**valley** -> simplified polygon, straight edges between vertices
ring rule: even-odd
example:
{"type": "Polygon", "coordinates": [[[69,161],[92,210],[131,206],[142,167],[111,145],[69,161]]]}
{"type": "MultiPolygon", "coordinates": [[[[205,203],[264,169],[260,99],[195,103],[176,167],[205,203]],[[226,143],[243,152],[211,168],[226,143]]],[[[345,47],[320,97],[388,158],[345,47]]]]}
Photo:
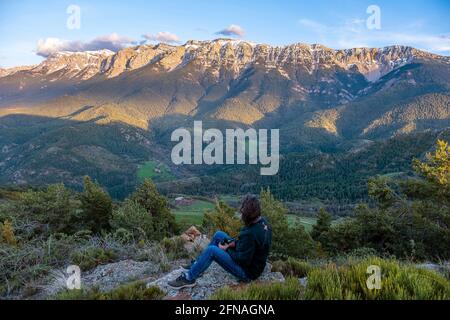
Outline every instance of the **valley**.
{"type": "Polygon", "coordinates": [[[160,44],[131,47],[119,51],[63,52],[55,53],[37,66],[4,70],[0,77],[0,184],[8,186],[39,186],[60,182],[80,191],[83,175],[89,175],[105,187],[115,199],[124,199],[143,178],[152,178],[165,195],[180,193],[210,197],[247,192],[258,193],[262,187],[270,187],[276,196],[285,201],[307,201],[306,210],[324,206],[337,215],[346,215],[356,203],[367,200],[366,179],[377,174],[411,174],[412,158],[423,158],[439,137],[447,139],[450,122],[450,58],[403,46],[335,50],[319,45],[294,44],[280,47],[228,39],[217,39],[209,41],[189,41],[181,45],[160,44]],[[280,162],[278,175],[261,177],[255,168],[248,165],[231,166],[175,165],[169,156],[176,143],[170,140],[172,132],[181,127],[192,133],[194,121],[203,121],[203,129],[216,128],[224,132],[228,129],[278,129],[280,136],[280,162]]]}

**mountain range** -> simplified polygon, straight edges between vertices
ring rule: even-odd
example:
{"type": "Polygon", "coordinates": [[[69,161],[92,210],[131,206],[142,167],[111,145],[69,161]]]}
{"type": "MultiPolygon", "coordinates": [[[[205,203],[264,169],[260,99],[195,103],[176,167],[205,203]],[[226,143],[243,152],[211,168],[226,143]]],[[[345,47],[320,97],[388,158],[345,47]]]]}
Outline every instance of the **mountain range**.
{"type": "Polygon", "coordinates": [[[129,47],[116,52],[105,50],[86,52],[60,52],[50,55],[39,65],[0,69],[0,184],[36,184],[63,181],[70,185],[80,186],[82,174],[90,174],[118,195],[122,195],[137,182],[136,173],[145,161],[155,161],[166,166],[175,180],[191,179],[202,174],[197,168],[173,167],[170,162],[170,132],[181,125],[192,129],[192,120],[203,120],[206,126],[221,128],[280,128],[280,145],[283,155],[306,151],[347,154],[367,148],[371,143],[429,131],[440,132],[450,126],[450,57],[441,56],[404,46],[334,50],[321,45],[294,44],[285,46],[272,46],[239,40],[217,39],[210,41],[189,41],[182,45],[157,44],[129,47]]]}

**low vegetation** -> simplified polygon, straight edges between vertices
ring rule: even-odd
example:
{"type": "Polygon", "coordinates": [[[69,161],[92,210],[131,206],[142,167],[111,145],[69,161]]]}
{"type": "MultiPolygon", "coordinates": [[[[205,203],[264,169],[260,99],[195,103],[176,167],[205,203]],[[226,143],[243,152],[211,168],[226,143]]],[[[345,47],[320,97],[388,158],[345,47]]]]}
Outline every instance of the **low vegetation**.
{"type": "MultiPolygon", "coordinates": [[[[270,259],[273,263],[273,270],[283,273],[288,279],[285,283],[256,283],[240,288],[223,288],[214,298],[245,299],[449,299],[449,280],[437,273],[414,267],[418,262],[429,261],[436,262],[450,260],[450,148],[446,142],[438,141],[435,152],[428,154],[426,161],[414,160],[413,167],[415,174],[409,177],[378,176],[368,180],[368,191],[372,202],[358,205],[352,216],[335,222],[326,210],[321,210],[311,231],[307,232],[301,222],[289,222],[286,207],[268,188],[261,191],[260,197],[263,214],[269,221],[273,230],[273,244],[270,259]],[[380,266],[382,274],[382,290],[367,290],[366,282],[368,265],[380,266]],[[306,288],[297,279],[308,278],[306,288]]],[[[0,205],[0,296],[7,297],[19,294],[23,296],[35,294],[54,270],[60,270],[71,264],[78,264],[85,273],[99,265],[127,259],[139,261],[150,260],[156,264],[161,272],[167,271],[172,260],[190,258],[179,236],[181,230],[166,198],[160,194],[152,181],[146,180],[126,199],[120,202],[113,201],[107,192],[95,181],[86,176],[82,192],[77,192],[58,184],[38,189],[3,191],[0,205]]],[[[201,231],[210,235],[220,228],[235,238],[242,226],[237,210],[220,200],[202,216],[201,231]]],[[[90,299],[136,299],[161,297],[156,289],[145,289],[139,283],[107,293],[94,289],[60,293],[59,298],[90,299]]]]}
{"type": "Polygon", "coordinates": [[[211,297],[212,300],[300,300],[304,295],[304,289],[300,284],[297,278],[288,278],[285,282],[273,283],[260,283],[256,282],[241,288],[222,288],[211,297]]]}
{"type": "Polygon", "coordinates": [[[421,269],[412,266],[400,264],[398,261],[390,260],[385,260],[378,258],[372,258],[356,263],[352,263],[342,266],[337,266],[333,263],[322,268],[315,268],[308,273],[308,281],[305,292],[304,298],[310,300],[340,300],[344,299],[357,300],[446,300],[450,299],[450,282],[442,276],[433,271],[421,269]],[[368,266],[377,266],[381,268],[380,289],[369,289],[366,283],[368,276],[368,266]]]}
{"type": "Polygon", "coordinates": [[[402,264],[397,261],[373,257],[358,261],[347,260],[344,265],[328,264],[314,267],[303,262],[295,262],[291,260],[288,264],[283,265],[280,271],[290,275],[284,283],[253,283],[245,287],[229,288],[222,288],[211,299],[242,300],[254,299],[263,300],[277,299],[282,300],[394,300],[450,300],[450,281],[433,271],[420,269],[407,264],[402,264]],[[369,266],[379,266],[381,271],[381,287],[377,289],[369,289],[366,283],[369,275],[367,271],[369,266]],[[298,279],[299,275],[303,276],[307,274],[306,285],[302,285],[298,279]]]}
{"type": "Polygon", "coordinates": [[[151,287],[147,288],[145,282],[136,282],[129,284],[120,286],[108,292],[101,292],[98,288],[74,290],[66,290],[61,292],[52,298],[56,300],[160,300],[166,295],[163,291],[157,287],[151,287]]]}

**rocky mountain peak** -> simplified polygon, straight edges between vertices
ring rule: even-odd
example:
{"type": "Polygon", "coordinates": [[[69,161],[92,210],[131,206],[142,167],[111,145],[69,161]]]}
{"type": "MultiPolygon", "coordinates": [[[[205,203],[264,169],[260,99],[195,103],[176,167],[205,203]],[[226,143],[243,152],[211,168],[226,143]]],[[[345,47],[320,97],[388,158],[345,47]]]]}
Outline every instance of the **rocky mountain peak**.
{"type": "Polygon", "coordinates": [[[109,57],[115,54],[113,51],[107,50],[101,50],[97,51],[71,52],[66,51],[58,52],[49,56],[46,60],[31,70],[37,73],[48,75],[58,72],[58,77],[78,78],[85,80],[90,78],[100,72],[103,61],[109,57]]]}
{"type": "MultiPolygon", "coordinates": [[[[49,56],[45,61],[31,70],[34,72],[47,75],[57,73],[55,79],[64,78],[76,78],[82,80],[86,80],[96,75],[102,74],[109,78],[115,77],[126,71],[132,71],[152,64],[159,72],[169,72],[193,62],[200,71],[209,73],[218,76],[222,73],[238,75],[246,68],[251,65],[258,65],[268,69],[278,69],[283,74],[288,74],[287,70],[306,69],[310,74],[319,69],[341,68],[347,70],[356,70],[365,76],[368,81],[375,81],[396,68],[411,62],[415,58],[435,58],[439,57],[410,47],[402,46],[393,46],[382,48],[358,48],[339,50],[335,50],[319,44],[310,44],[299,43],[283,46],[274,46],[233,39],[220,38],[212,40],[189,40],[185,44],[176,46],[162,43],[154,45],[142,45],[125,48],[115,53],[108,50],[77,52],[59,52],[49,56]]],[[[0,78],[13,72],[2,69],[0,73],[0,78]]]]}

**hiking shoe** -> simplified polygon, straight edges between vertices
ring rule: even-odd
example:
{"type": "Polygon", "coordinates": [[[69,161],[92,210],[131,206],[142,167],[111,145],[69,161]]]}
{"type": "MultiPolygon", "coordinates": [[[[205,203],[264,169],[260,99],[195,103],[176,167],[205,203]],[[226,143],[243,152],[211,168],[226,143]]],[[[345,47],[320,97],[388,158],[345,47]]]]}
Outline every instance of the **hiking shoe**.
{"type": "Polygon", "coordinates": [[[178,289],[193,287],[197,284],[196,283],[195,280],[189,280],[187,279],[185,274],[183,272],[176,280],[170,281],[169,280],[168,285],[173,288],[178,289]]]}
{"type": "Polygon", "coordinates": [[[188,264],[185,264],[181,265],[181,269],[182,268],[186,270],[190,270],[192,266],[195,262],[195,260],[190,260],[192,261],[188,264]]]}

